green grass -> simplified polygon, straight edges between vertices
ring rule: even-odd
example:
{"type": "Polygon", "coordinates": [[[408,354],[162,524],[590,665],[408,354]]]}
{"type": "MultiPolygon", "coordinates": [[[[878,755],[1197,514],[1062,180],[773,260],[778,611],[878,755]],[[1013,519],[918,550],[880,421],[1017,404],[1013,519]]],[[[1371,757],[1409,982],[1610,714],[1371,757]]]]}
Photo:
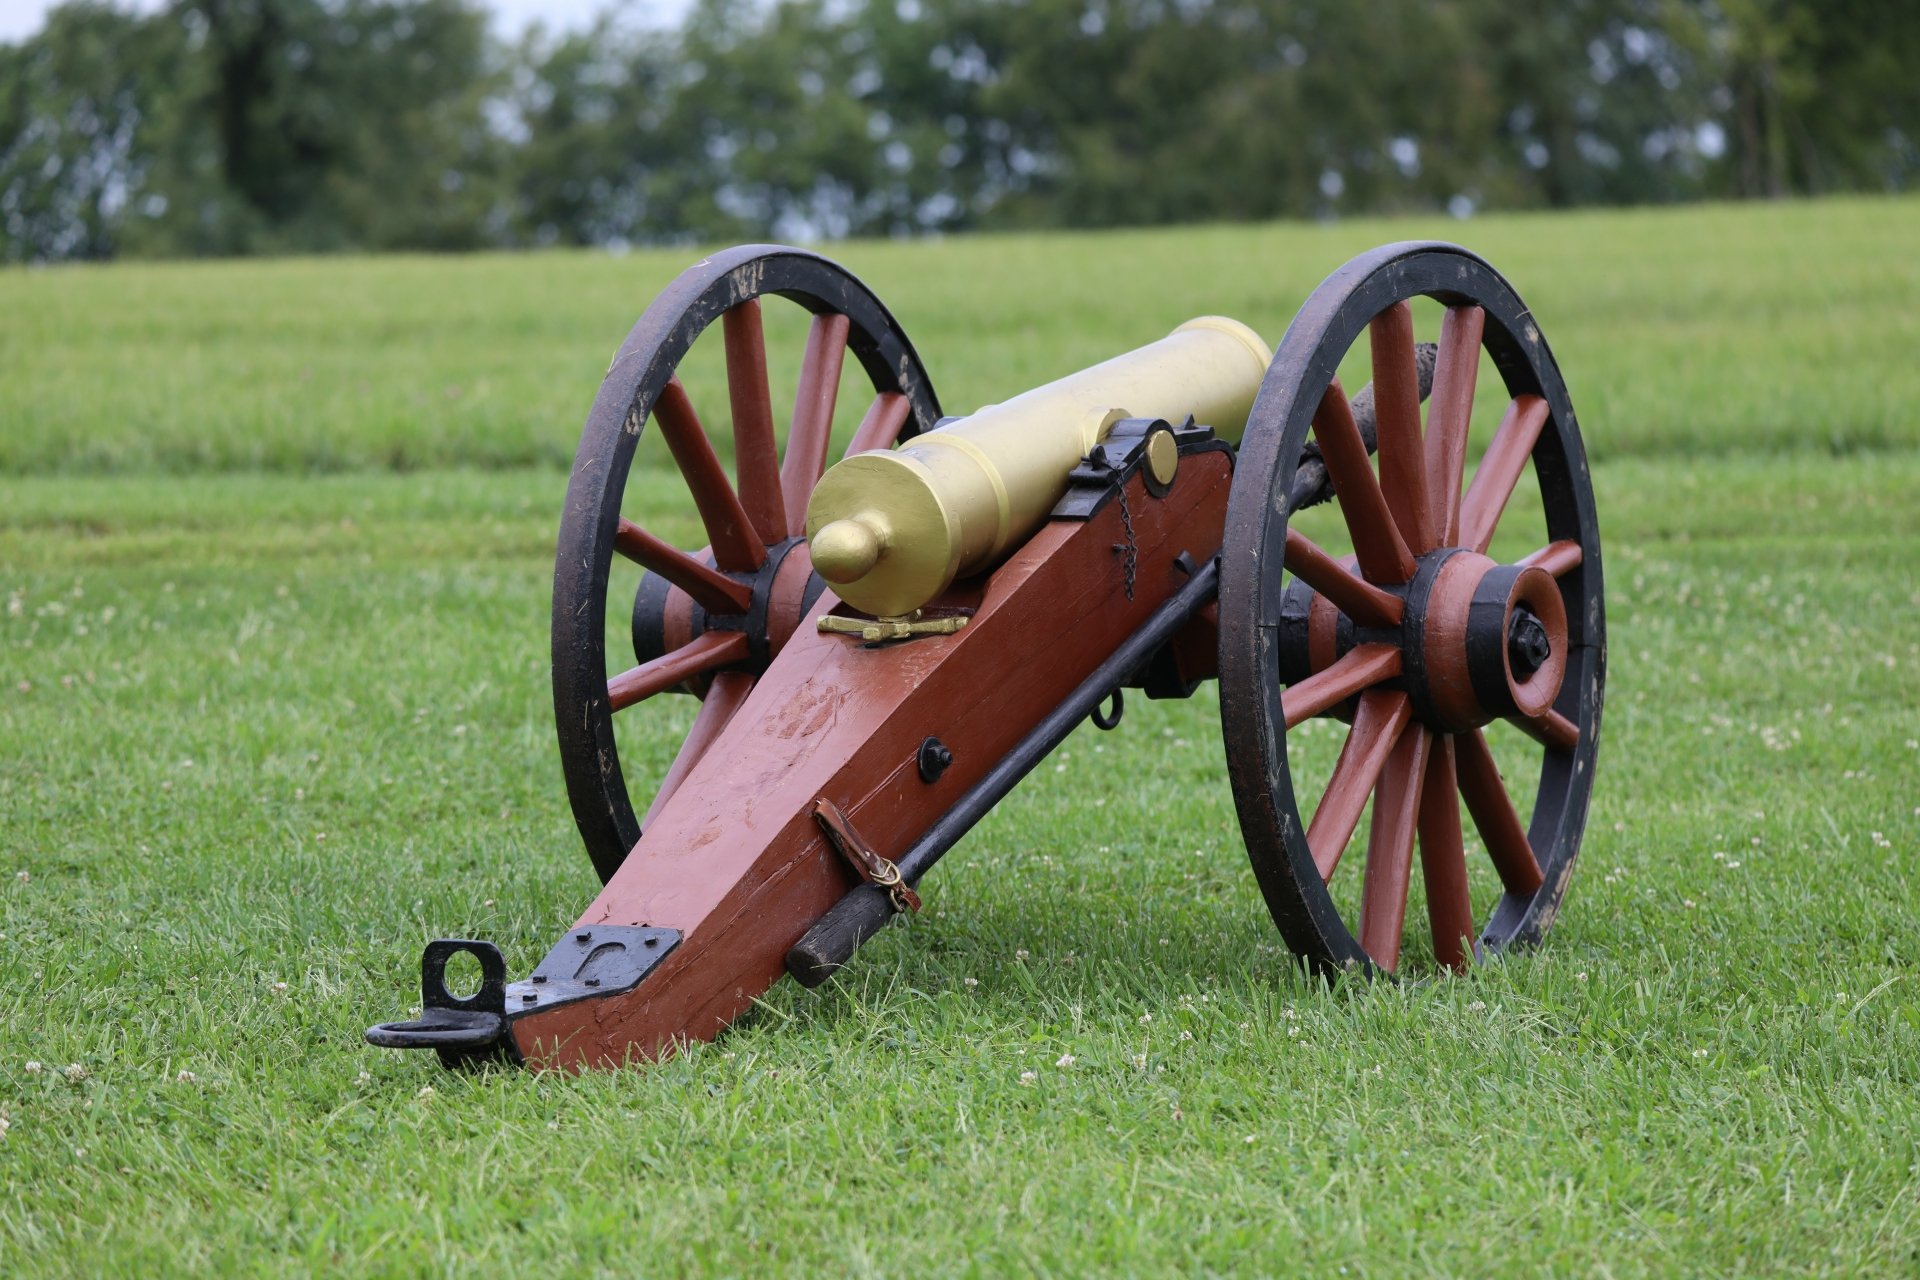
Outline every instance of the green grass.
{"type": "MultiPolygon", "coordinates": [[[[927,912],[869,945],[839,982],[812,994],[785,983],[720,1041],[627,1073],[461,1076],[362,1044],[361,1028],[413,1004],[423,939],[491,937],[523,973],[591,896],[594,882],[568,818],[549,726],[544,625],[561,475],[509,464],[565,455],[602,363],[667,260],[542,258],[132,268],[8,277],[0,355],[0,959],[0,1274],[842,1273],[1911,1274],[1920,1266],[1920,637],[1920,403],[1898,261],[1875,258],[1913,204],[1865,203],[1477,222],[1458,229],[1535,296],[1594,445],[1610,587],[1611,677],[1600,773],[1582,866],[1547,945],[1458,978],[1328,989],[1295,973],[1266,917],[1238,843],[1210,688],[1187,704],[1134,702],[1118,733],[1079,732],[927,880],[927,912]],[[310,325],[327,392],[281,398],[288,342],[310,325]],[[175,470],[319,462],[358,470],[322,476],[175,470]],[[1769,235],[1806,243],[1822,265],[1751,257],[1769,235]],[[257,309],[219,337],[208,300],[232,295],[257,309]],[[455,460],[469,428],[479,469],[385,470],[455,460]],[[492,387],[463,419],[440,386],[492,387]],[[133,365],[124,378],[99,363],[117,342],[133,365]]],[[[954,404],[988,398],[1209,309],[1270,328],[1352,247],[1415,230],[1386,224],[846,248],[902,311],[954,404]],[[1135,262],[1162,282],[1099,307],[1135,262]],[[1274,256],[1274,285],[1230,264],[1274,256]]],[[[685,704],[628,741],[635,775],[665,767],[685,704]]],[[[672,485],[646,473],[639,509],[667,513],[672,485]]]]}
{"type": "MultiPolygon", "coordinates": [[[[1913,405],[1920,397],[1920,199],[1885,199],[1670,210],[1236,227],[835,246],[830,252],[867,280],[902,320],[948,406],[965,409],[1153,339],[1189,315],[1218,311],[1246,321],[1275,343],[1310,290],[1348,256],[1390,239],[1434,237],[1465,242],[1505,272],[1529,302],[1570,376],[1581,413],[1608,427],[1594,434],[1595,454],[1720,454],[1752,448],[1836,451],[1920,445],[1913,405]]],[[[145,265],[0,272],[0,472],[565,466],[600,375],[639,311],[694,255],[669,252],[145,265]]]]}

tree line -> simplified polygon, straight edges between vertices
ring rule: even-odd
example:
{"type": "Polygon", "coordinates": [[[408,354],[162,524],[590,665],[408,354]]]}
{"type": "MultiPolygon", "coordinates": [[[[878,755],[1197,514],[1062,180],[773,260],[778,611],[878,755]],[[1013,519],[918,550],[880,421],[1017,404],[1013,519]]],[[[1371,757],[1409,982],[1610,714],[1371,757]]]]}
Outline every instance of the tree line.
{"type": "Polygon", "coordinates": [[[1543,6],[1500,0],[697,0],[673,28],[635,26],[611,10],[589,30],[498,41],[474,0],[180,0],[146,14],[88,0],[58,6],[36,36],[0,47],[0,243],[10,261],[915,234],[983,228],[1078,227],[1442,209],[1557,207],[1910,188],[1920,169],[1920,5],[1908,0],[1570,0],[1543,6]]]}

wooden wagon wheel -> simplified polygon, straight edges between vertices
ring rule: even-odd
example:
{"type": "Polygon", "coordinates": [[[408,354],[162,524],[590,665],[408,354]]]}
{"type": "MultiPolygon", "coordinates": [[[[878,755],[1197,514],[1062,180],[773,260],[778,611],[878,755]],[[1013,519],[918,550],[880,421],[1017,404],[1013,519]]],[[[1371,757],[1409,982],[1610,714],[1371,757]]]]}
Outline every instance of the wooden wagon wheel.
{"type": "Polygon", "coordinates": [[[751,245],[716,254],[684,272],[647,308],[610,364],[582,434],[558,536],[551,633],[555,715],[568,794],[578,828],[602,881],[610,878],[641,834],[615,746],[613,714],[672,688],[702,694],[702,705],[675,759],[655,791],[654,810],[669,796],[739,706],[821,590],[803,539],[806,502],[825,467],[844,358],[851,350],[876,392],[847,452],[885,447],[932,427],[939,417],[938,403],[916,353],[886,308],[851,273],[818,255],[782,246],[751,245]],[[628,473],[642,426],[656,424],[685,482],[710,544],[698,553],[679,550],[620,514],[628,473]],[[696,338],[717,318],[722,325],[738,486],[731,483],[676,372],[696,338]],[[759,299],[780,295],[812,313],[783,460],[777,443],[759,299]],[[610,570],[616,552],[648,570],[632,606],[635,666],[608,671],[605,640],[610,570]]]}
{"type": "Polygon", "coordinates": [[[1451,244],[1390,244],[1353,260],[1318,287],[1284,337],[1251,413],[1230,498],[1220,576],[1221,722],[1241,829],[1269,910],[1292,950],[1321,970],[1398,968],[1416,832],[1436,960],[1459,968],[1479,949],[1534,942],[1550,924],[1571,872],[1586,820],[1600,721],[1605,656],[1600,551],[1592,490],[1578,428],[1559,370],[1533,319],[1507,282],[1481,259],[1451,244]],[[1287,755],[1287,729],[1329,713],[1352,721],[1324,792],[1310,810],[1300,803],[1287,755]],[[1483,554],[1530,460],[1544,509],[1547,543],[1518,561],[1502,565],[1483,554]],[[1543,749],[1530,822],[1524,826],[1488,745],[1488,728],[1503,720],[1539,741],[1543,749]],[[1463,485],[1469,422],[1483,347],[1511,399],[1470,484],[1463,485]],[[1364,332],[1371,348],[1378,474],[1335,371],[1364,332]],[[1424,295],[1445,306],[1435,376],[1423,433],[1409,299],[1424,295]],[[1483,928],[1475,928],[1459,804],[1463,800],[1505,890],[1483,928]],[[1337,559],[1288,525],[1292,513],[1330,489],[1352,540],[1353,558],[1337,559]],[[1370,796],[1373,801],[1357,918],[1350,928],[1328,888],[1370,796]]]}

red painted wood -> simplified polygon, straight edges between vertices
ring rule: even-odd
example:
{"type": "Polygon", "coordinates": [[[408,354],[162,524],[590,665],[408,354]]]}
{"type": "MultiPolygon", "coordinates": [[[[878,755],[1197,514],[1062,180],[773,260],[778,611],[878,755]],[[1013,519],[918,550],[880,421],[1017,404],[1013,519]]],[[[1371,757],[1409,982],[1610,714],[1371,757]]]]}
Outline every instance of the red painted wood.
{"type": "Polygon", "coordinates": [[[806,503],[825,468],[849,327],[848,317],[835,313],[815,316],[810,330],[797,387],[794,413],[790,427],[781,479],[788,520],[788,533],[797,536],[803,534],[806,503]]]}
{"type": "Polygon", "coordinates": [[[1553,542],[1523,558],[1519,563],[1526,566],[1541,568],[1557,579],[1582,563],[1583,552],[1579,543],[1567,539],[1553,542]]]}
{"type": "Polygon", "coordinates": [[[1363,882],[1359,942],[1377,966],[1390,972],[1397,968],[1410,880],[1416,824],[1432,733],[1418,724],[1410,726],[1401,736],[1382,771],[1374,799],[1363,882]]]}
{"type": "Polygon", "coordinates": [[[1522,394],[1510,403],[1462,501],[1459,544],[1483,554],[1492,540],[1500,518],[1550,414],[1549,404],[1540,396],[1522,394]]]}
{"type": "Polygon", "coordinates": [[[711,614],[737,614],[746,612],[751,603],[751,588],[720,573],[707,564],[653,536],[640,526],[622,517],[615,534],[615,550],[626,558],[659,575],[689,595],[711,614]]]}
{"type": "Polygon", "coordinates": [[[1399,674],[1402,669],[1402,653],[1395,644],[1360,644],[1325,669],[1283,690],[1282,703],[1285,725],[1289,729],[1351,698],[1383,680],[1399,674]]]}
{"type": "Polygon", "coordinates": [[[907,396],[898,392],[886,391],[877,394],[851,440],[843,457],[866,451],[889,448],[897,441],[900,432],[911,412],[911,403],[907,396]]]}
{"type": "Polygon", "coordinates": [[[1357,623],[1371,627],[1388,628],[1398,626],[1404,615],[1404,600],[1354,575],[1304,535],[1290,528],[1287,533],[1284,555],[1286,568],[1328,598],[1357,623]]]}
{"type": "Polygon", "coordinates": [[[743,660],[748,656],[748,640],[743,632],[713,631],[705,633],[679,648],[608,679],[608,697],[611,708],[618,711],[691,678],[743,660]]]}
{"type": "Polygon", "coordinates": [[[1481,730],[1475,730],[1455,736],[1459,789],[1478,832],[1508,893],[1531,895],[1543,884],[1544,876],[1481,730]]]}
{"type": "Polygon", "coordinates": [[[1371,583],[1396,584],[1412,580],[1416,565],[1406,542],[1392,518],[1345,393],[1336,378],[1324,393],[1313,420],[1313,427],[1364,577],[1371,583]]]}
{"type": "Polygon", "coordinates": [[[1433,384],[1429,398],[1426,437],[1426,461],[1429,497],[1439,545],[1456,545],[1459,534],[1462,480],[1485,321],[1485,311],[1477,306],[1450,307],[1443,317],[1433,384]]]}
{"type": "Polygon", "coordinates": [[[1514,715],[1507,720],[1549,749],[1563,751],[1572,751],[1578,742],[1579,734],[1578,726],[1568,718],[1557,712],[1550,711],[1538,716],[1514,715]]]}
{"type": "Polygon", "coordinates": [[[780,479],[780,460],[772,409],[762,317],[759,299],[748,299],[724,313],[722,319],[739,497],[761,541],[770,545],[787,537],[787,520],[780,479]]]}
{"type": "Polygon", "coordinates": [[[1411,310],[1404,301],[1383,311],[1369,323],[1380,487],[1402,537],[1416,555],[1434,549],[1438,542],[1430,505],[1421,428],[1419,388],[1411,310]]]}
{"type": "Polygon", "coordinates": [[[716,563],[723,571],[754,572],[765,560],[765,547],[755,534],[751,520],[731,486],[683,386],[676,376],[662,389],[652,413],[693,498],[714,551],[716,563]]]}
{"type": "Polygon", "coordinates": [[[1467,968],[1473,957],[1474,922],[1460,819],[1453,738],[1438,737],[1430,751],[1418,814],[1418,837],[1429,924],[1437,963],[1457,971],[1467,968]]]}
{"type": "Polygon", "coordinates": [[[745,671],[724,671],[714,675],[694,720],[673,762],[664,776],[642,821],[642,830],[648,827],[724,727],[744,702],[754,683],[753,677],[745,671]]]}
{"type": "Polygon", "coordinates": [[[1370,689],[1360,695],[1353,724],[1307,831],[1308,843],[1322,878],[1330,881],[1390,754],[1410,722],[1411,706],[1406,693],[1394,690],[1370,689]]]}
{"type": "MultiPolygon", "coordinates": [[[[779,977],[786,949],[855,883],[851,873],[828,848],[810,810],[818,797],[834,801],[883,856],[896,857],[1187,578],[1172,563],[1182,550],[1201,560],[1217,553],[1232,470],[1224,454],[1187,457],[1170,495],[1153,500],[1136,481],[1128,496],[1140,559],[1134,599],[1128,600],[1110,548],[1123,539],[1119,503],[1110,503],[1088,523],[1051,522],[983,583],[963,584],[941,604],[971,600],[976,611],[961,632],[872,649],[804,623],[682,782],[579,924],[659,925],[680,930],[684,939],[634,991],[523,1016],[511,1025],[519,1050],[537,1066],[577,1066],[656,1056],[683,1038],[711,1038],[779,977]],[[954,762],[935,784],[921,782],[913,756],[926,735],[935,734],[953,750],[954,762]]],[[[814,613],[836,604],[829,594],[814,613]]]]}

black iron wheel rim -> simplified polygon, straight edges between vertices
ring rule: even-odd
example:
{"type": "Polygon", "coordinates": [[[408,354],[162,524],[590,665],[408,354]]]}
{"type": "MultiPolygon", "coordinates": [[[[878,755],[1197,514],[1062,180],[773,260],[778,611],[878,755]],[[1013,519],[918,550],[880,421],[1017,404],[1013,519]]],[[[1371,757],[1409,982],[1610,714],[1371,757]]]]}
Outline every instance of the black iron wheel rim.
{"type": "Polygon", "coordinates": [[[613,358],[587,418],[573,465],[557,540],[551,630],[551,661],[556,726],[569,803],[587,851],[602,881],[609,880],[640,836],[640,825],[625,783],[607,693],[605,638],[608,586],[620,509],[635,448],[656,401],[699,335],[730,308],[754,298],[779,295],[817,315],[839,313],[849,319],[847,346],[878,391],[897,391],[908,397],[912,413],[898,435],[903,440],[931,428],[940,417],[937,399],[919,357],[891,312],[856,277],[826,257],[783,245],[745,245],[712,255],[681,274],[649,305],[613,358]]]}
{"type": "Polygon", "coordinates": [[[1550,417],[1530,456],[1551,538],[1578,541],[1583,561],[1560,581],[1569,621],[1570,662],[1555,710],[1575,721],[1580,735],[1572,752],[1545,751],[1528,836],[1540,863],[1544,883],[1531,897],[1505,892],[1481,930],[1478,945],[1489,951],[1535,943],[1551,924],[1576,859],[1586,820],[1598,743],[1605,670],[1604,608],[1598,523],[1584,447],[1564,380],[1535,320],[1507,281],[1486,262],[1461,247],[1436,241],[1386,245],[1346,263],[1317,288],[1284,335],[1248,419],[1229,502],[1220,576],[1220,697],[1228,770],[1244,842],[1269,911],[1291,950],[1319,972],[1375,971],[1371,960],[1339,911],[1309,849],[1287,759],[1275,636],[1289,575],[1282,570],[1290,511],[1278,495],[1288,494],[1321,395],[1372,318],[1396,302],[1423,296],[1447,305],[1477,304],[1487,313],[1484,344],[1510,395],[1539,394],[1550,406],[1550,417]]]}

